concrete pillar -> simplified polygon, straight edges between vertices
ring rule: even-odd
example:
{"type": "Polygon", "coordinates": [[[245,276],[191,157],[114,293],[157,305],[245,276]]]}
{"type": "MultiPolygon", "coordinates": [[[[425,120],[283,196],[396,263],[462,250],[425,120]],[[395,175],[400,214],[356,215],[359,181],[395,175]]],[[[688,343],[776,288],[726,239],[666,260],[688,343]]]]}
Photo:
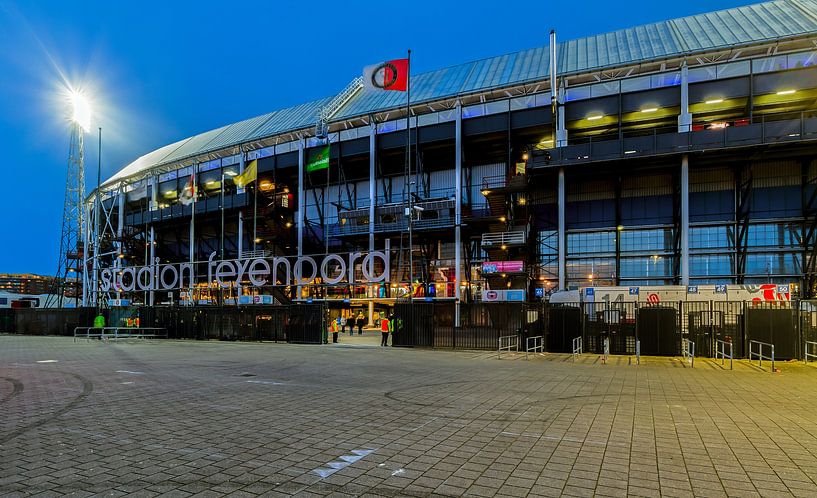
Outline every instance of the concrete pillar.
{"type": "Polygon", "coordinates": [[[678,132],[680,133],[691,132],[692,116],[689,110],[689,95],[688,72],[688,68],[685,62],[684,62],[681,68],[681,106],[680,113],[678,117],[678,132]]]}
{"type": "MultiPolygon", "coordinates": [[[[156,246],[155,237],[155,233],[153,225],[151,224],[149,232],[149,258],[148,265],[156,265],[155,256],[155,250],[156,246]]],[[[155,291],[151,290],[149,293],[149,305],[153,307],[155,300],[155,291]]]]}
{"type": "Polygon", "coordinates": [[[681,258],[681,283],[684,285],[689,285],[689,171],[688,154],[682,155],[681,170],[681,258]]]}
{"type": "Polygon", "coordinates": [[[462,252],[461,229],[462,205],[462,119],[461,104],[458,100],[456,106],[455,137],[455,323],[455,327],[460,327],[461,286],[462,282],[462,252]]]}
{"type": "Polygon", "coordinates": [[[566,206],[565,183],[565,175],[564,168],[560,167],[558,175],[558,280],[559,278],[558,286],[559,290],[566,290],[566,234],[565,211],[566,206]]]}
{"type": "MultiPolygon", "coordinates": [[[[122,242],[124,221],[125,201],[125,195],[123,188],[120,186],[117,196],[117,202],[118,206],[116,234],[119,241],[116,243],[118,256],[123,254],[123,244],[122,242]]],[[[123,267],[123,258],[117,257],[116,263],[116,267],[123,267]]],[[[117,299],[121,299],[121,292],[117,291],[117,299]]]]}

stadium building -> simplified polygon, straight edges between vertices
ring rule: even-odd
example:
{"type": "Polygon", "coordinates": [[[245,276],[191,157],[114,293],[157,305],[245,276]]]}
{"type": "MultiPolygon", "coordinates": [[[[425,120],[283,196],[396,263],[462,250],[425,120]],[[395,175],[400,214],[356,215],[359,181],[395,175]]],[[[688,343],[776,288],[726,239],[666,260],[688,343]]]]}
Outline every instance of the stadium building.
{"type": "Polygon", "coordinates": [[[129,303],[222,305],[326,300],[372,311],[408,297],[424,301],[541,300],[559,290],[604,286],[788,285],[793,295],[814,296],[817,281],[817,0],[777,0],[560,42],[412,76],[407,138],[407,93],[365,90],[358,77],[337,94],[208,131],[149,152],[104,181],[99,194],[89,197],[85,304],[117,298],[129,303]],[[307,166],[329,141],[329,167],[309,172],[307,166]],[[240,189],[235,180],[253,163],[258,178],[240,189]],[[250,279],[250,261],[262,261],[255,266],[258,283],[250,279]],[[195,190],[195,202],[181,202],[195,190]]]}

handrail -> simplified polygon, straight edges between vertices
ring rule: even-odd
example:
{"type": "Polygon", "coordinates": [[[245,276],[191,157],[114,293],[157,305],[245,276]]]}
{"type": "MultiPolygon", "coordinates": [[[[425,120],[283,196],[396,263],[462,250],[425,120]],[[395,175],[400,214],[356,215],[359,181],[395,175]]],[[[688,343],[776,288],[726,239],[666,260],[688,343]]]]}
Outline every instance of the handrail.
{"type": "Polygon", "coordinates": [[[527,337],[525,341],[525,355],[526,361],[528,358],[528,354],[531,352],[535,353],[537,352],[544,353],[544,336],[535,336],[533,337],[527,337]],[[533,344],[531,347],[531,340],[533,340],[533,344]]]}
{"type": "Polygon", "coordinates": [[[770,343],[760,342],[762,341],[749,340],[749,361],[751,362],[754,357],[757,357],[759,362],[758,365],[762,369],[762,360],[766,359],[771,361],[771,372],[774,373],[775,371],[775,363],[774,344],[770,343]],[[767,356],[763,355],[763,346],[767,346],[770,348],[771,356],[767,356]],[[758,347],[758,351],[755,353],[753,346],[755,343],[758,347]]]}
{"type": "Polygon", "coordinates": [[[512,350],[519,352],[519,339],[518,335],[509,335],[507,336],[499,336],[498,355],[498,359],[502,359],[501,358],[502,351],[506,351],[510,352],[512,350]],[[503,342],[507,342],[507,344],[503,346],[503,342]]]}
{"type": "Polygon", "coordinates": [[[116,340],[120,338],[138,338],[161,337],[167,337],[167,331],[163,334],[155,333],[133,333],[129,331],[162,331],[167,329],[160,327],[128,327],[111,326],[107,327],[75,327],[74,332],[74,343],[78,337],[87,339],[94,338],[98,338],[103,339],[112,338],[116,340]],[[125,333],[120,333],[119,330],[125,330],[125,333]],[[84,335],[79,331],[85,330],[84,335]],[[113,331],[113,333],[106,333],[106,331],[113,331]],[[91,333],[98,330],[98,333],[91,333]]]}
{"type": "Polygon", "coordinates": [[[576,358],[583,353],[583,340],[581,336],[572,339],[572,351],[573,361],[575,362],[576,358]]]}
{"type": "Polygon", "coordinates": [[[695,342],[684,338],[682,341],[682,353],[685,360],[686,361],[690,362],[692,368],[694,368],[695,350],[695,342]]]}
{"type": "Polygon", "coordinates": [[[728,358],[730,361],[730,370],[734,369],[733,368],[733,345],[732,341],[727,341],[716,339],[716,354],[715,358],[721,357],[722,362],[722,366],[725,365],[725,359],[728,358]],[[727,356],[725,352],[727,344],[730,352],[727,356]]]}
{"type": "Polygon", "coordinates": [[[515,231],[501,232],[487,233],[483,233],[481,237],[481,242],[483,246],[491,245],[526,244],[526,236],[527,232],[523,230],[517,230],[515,231]]]}
{"type": "Polygon", "coordinates": [[[817,360],[817,342],[813,341],[805,341],[804,354],[805,363],[808,363],[810,358],[817,360]],[[816,353],[809,353],[809,346],[811,346],[816,353]]]}

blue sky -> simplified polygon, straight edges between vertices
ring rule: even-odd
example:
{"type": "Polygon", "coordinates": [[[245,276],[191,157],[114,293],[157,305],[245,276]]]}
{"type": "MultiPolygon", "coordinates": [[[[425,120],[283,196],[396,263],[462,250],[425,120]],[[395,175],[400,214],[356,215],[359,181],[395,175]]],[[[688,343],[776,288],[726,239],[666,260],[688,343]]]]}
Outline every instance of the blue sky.
{"type": "MultiPolygon", "coordinates": [[[[56,270],[68,145],[67,106],[58,96],[64,80],[85,87],[96,103],[93,129],[103,126],[102,179],[151,149],[207,130],[283,107],[333,94],[358,75],[364,65],[399,56],[411,47],[413,72],[421,72],[471,60],[547,44],[548,29],[555,28],[561,41],[656,21],[752,3],[737,0],[668,2],[576,0],[572,2],[454,2],[418,0],[407,2],[291,2],[285,1],[179,2],[157,1],[123,2],[42,1],[24,2],[0,0],[0,138],[5,186],[0,202],[0,272],[53,274],[56,270]],[[562,6],[562,13],[548,12],[562,6]]],[[[96,183],[96,135],[85,136],[89,187],[96,183]]]]}

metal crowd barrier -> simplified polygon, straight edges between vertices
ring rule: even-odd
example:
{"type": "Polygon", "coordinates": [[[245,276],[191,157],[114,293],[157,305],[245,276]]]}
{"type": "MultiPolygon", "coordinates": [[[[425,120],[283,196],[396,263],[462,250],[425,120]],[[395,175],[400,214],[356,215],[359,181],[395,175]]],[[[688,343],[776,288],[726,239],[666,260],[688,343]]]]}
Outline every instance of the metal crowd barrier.
{"type": "Polygon", "coordinates": [[[167,337],[167,333],[164,328],[154,327],[76,327],[74,330],[74,343],[78,338],[84,338],[88,340],[92,338],[107,339],[117,340],[121,338],[146,338],[167,337]],[[165,333],[158,333],[163,330],[165,333]]]}
{"type": "Polygon", "coordinates": [[[636,365],[640,365],[641,349],[640,344],[640,340],[636,338],[635,347],[636,365]]]}
{"type": "Polygon", "coordinates": [[[729,358],[730,362],[730,370],[734,369],[733,368],[733,343],[730,341],[716,340],[716,353],[715,358],[721,357],[722,363],[721,361],[722,366],[725,365],[725,359],[729,358]],[[729,353],[727,356],[726,351],[725,353],[727,345],[729,349],[729,353]]]}
{"type": "Polygon", "coordinates": [[[544,336],[535,336],[526,338],[525,346],[525,355],[526,361],[528,358],[528,354],[532,352],[535,353],[537,352],[544,353],[544,336]],[[533,341],[533,345],[531,345],[531,341],[533,341]]]}
{"type": "Polygon", "coordinates": [[[502,351],[507,351],[509,352],[513,350],[517,352],[519,351],[519,335],[509,335],[507,336],[499,336],[498,358],[501,358],[502,351]],[[508,343],[504,345],[504,343],[508,343]]]}
{"type": "Polygon", "coordinates": [[[751,340],[749,342],[749,361],[751,362],[756,356],[759,361],[758,366],[762,369],[762,360],[766,359],[771,361],[771,373],[775,372],[774,344],[751,340]],[[767,356],[763,355],[763,346],[769,346],[771,355],[767,356]],[[754,350],[754,345],[757,345],[757,351],[754,350]]]}
{"type": "Polygon", "coordinates": [[[809,363],[809,358],[817,360],[817,342],[813,341],[805,341],[804,353],[805,363],[809,363]],[[814,353],[809,353],[810,349],[816,352],[814,353]]]}
{"type": "Polygon", "coordinates": [[[695,350],[695,342],[687,339],[682,339],[682,353],[685,360],[686,361],[690,362],[692,368],[694,368],[695,350]]]}
{"type": "Polygon", "coordinates": [[[576,358],[583,353],[583,340],[581,336],[572,339],[572,351],[573,361],[575,362],[576,358]]]}

